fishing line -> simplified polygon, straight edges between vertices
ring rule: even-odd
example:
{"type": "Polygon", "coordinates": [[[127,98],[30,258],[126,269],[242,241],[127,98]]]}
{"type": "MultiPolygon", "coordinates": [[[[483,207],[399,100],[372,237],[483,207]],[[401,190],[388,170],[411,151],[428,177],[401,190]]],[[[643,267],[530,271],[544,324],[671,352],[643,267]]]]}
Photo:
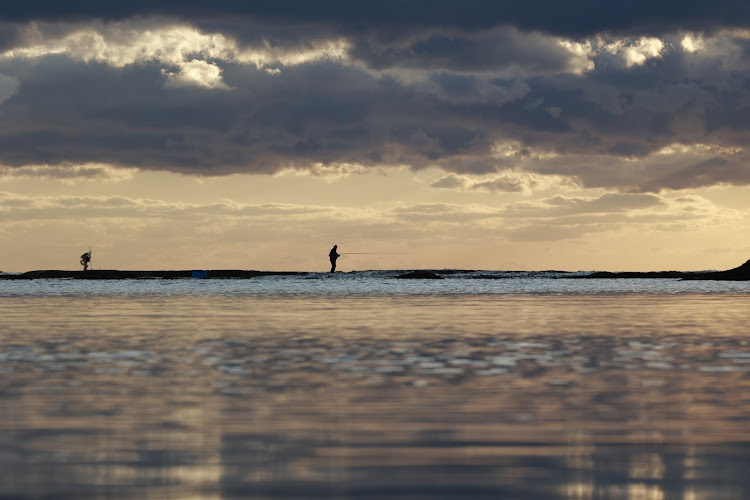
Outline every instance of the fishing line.
{"type": "Polygon", "coordinates": [[[394,252],[342,252],[341,255],[351,254],[362,255],[411,255],[414,253],[408,252],[410,253],[394,252]]]}

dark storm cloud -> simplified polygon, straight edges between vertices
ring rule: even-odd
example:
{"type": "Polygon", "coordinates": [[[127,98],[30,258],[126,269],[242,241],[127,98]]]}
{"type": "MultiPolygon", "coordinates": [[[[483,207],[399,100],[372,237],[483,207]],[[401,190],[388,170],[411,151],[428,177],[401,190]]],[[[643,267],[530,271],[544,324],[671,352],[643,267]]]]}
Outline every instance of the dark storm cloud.
{"type": "Polygon", "coordinates": [[[62,10],[55,4],[37,4],[38,17],[18,6],[4,9],[7,29],[0,38],[0,54],[0,166],[104,164],[210,175],[240,172],[271,173],[287,168],[308,169],[339,164],[407,165],[415,169],[438,166],[449,174],[490,177],[470,180],[444,176],[434,187],[522,192],[539,186],[538,176],[559,176],[581,186],[638,192],[750,183],[745,152],[750,111],[748,37],[740,33],[709,34],[711,27],[742,25],[744,9],[725,24],[725,14],[735,3],[687,5],[670,19],[655,8],[628,11],[621,16],[595,16],[606,4],[575,4],[580,23],[566,31],[553,26],[571,15],[560,2],[503,6],[444,3],[346,3],[335,9],[328,3],[258,2],[247,8],[235,2],[166,4],[93,7],[75,2],[62,10]],[[704,45],[699,52],[683,47],[685,33],[665,30],[690,25],[699,13],[707,13],[695,43],[704,45]],[[606,35],[583,39],[564,39],[549,34],[592,34],[625,27],[639,25],[624,38],[606,35]],[[651,26],[666,33],[659,39],[637,36],[651,26]],[[497,177],[505,171],[533,174],[536,178],[497,177]],[[676,143],[688,150],[666,156],[660,152],[676,143]]]}
{"type": "Polygon", "coordinates": [[[23,41],[27,34],[27,30],[25,26],[9,22],[0,21],[0,51],[6,50],[18,45],[19,43],[23,41]]]}
{"type": "MultiPolygon", "coordinates": [[[[17,91],[0,105],[0,163],[11,166],[99,162],[210,175],[244,171],[270,173],[286,167],[302,168],[313,163],[406,164],[416,168],[434,165],[459,174],[487,174],[518,166],[540,173],[580,177],[584,186],[652,190],[747,181],[744,168],[730,160],[660,170],[659,175],[617,167],[618,161],[644,157],[673,142],[705,141],[709,132],[726,141],[725,129],[736,132],[746,126],[737,117],[738,104],[745,93],[741,79],[723,80],[723,88],[692,82],[661,80],[658,91],[633,84],[626,91],[613,85],[609,75],[553,76],[526,79],[522,91],[509,91],[516,83],[441,72],[424,81],[404,82],[336,62],[320,61],[280,68],[281,74],[271,74],[256,67],[220,61],[227,90],[192,87],[167,88],[162,64],[151,62],[113,68],[103,63],[73,62],[68,56],[50,55],[31,63],[15,61],[0,64],[0,74],[18,75],[22,82],[17,91]],[[492,157],[493,142],[510,138],[519,142],[518,150],[501,157],[492,157]],[[501,97],[473,90],[480,86],[502,88],[501,97]],[[556,159],[536,160],[535,149],[559,155],[556,159]],[[714,130],[706,130],[707,115],[714,130]]],[[[628,74],[623,69],[605,69],[601,72],[628,74]]]]}
{"type": "Polygon", "coordinates": [[[354,2],[342,0],[255,0],[251,2],[235,0],[215,0],[211,2],[180,0],[154,2],[141,0],[122,2],[94,2],[79,0],[64,2],[50,1],[14,2],[3,6],[0,18],[15,21],[42,20],[73,20],[93,18],[120,19],[136,16],[157,15],[175,16],[195,21],[221,17],[258,19],[271,24],[326,24],[348,32],[373,31],[397,36],[401,33],[423,29],[443,28],[473,31],[504,25],[513,25],[525,30],[536,30],[576,37],[596,34],[604,31],[627,32],[662,32],[680,29],[710,29],[718,27],[742,27],[750,24],[750,6],[744,0],[688,1],[678,4],[637,0],[615,3],[596,0],[584,0],[573,3],[550,0],[515,2],[489,2],[485,0],[466,0],[459,2],[448,0],[367,0],[354,2]]]}
{"type": "MultiPolygon", "coordinates": [[[[535,34],[523,34],[514,29],[501,29],[474,35],[453,33],[426,33],[421,37],[413,37],[405,42],[387,44],[366,38],[355,38],[356,42],[351,52],[352,57],[359,59],[373,69],[399,68],[468,71],[500,69],[517,66],[534,73],[557,73],[569,70],[571,55],[563,46],[550,41],[549,37],[535,34]]],[[[443,75],[441,82],[449,88],[465,91],[469,90],[472,83],[470,79],[452,78],[448,75],[443,75]]]]}
{"type": "MultiPolygon", "coordinates": [[[[276,77],[252,68],[227,69],[228,78],[241,77],[250,81],[252,89],[240,88],[231,93],[192,88],[169,89],[157,84],[163,79],[158,66],[139,66],[116,71],[99,64],[72,64],[57,57],[34,67],[19,92],[4,103],[4,115],[0,125],[0,147],[3,163],[12,165],[99,161],[145,168],[163,168],[200,173],[226,173],[226,169],[250,167],[254,171],[275,171],[280,163],[292,163],[301,153],[310,158],[331,161],[351,146],[352,136],[357,136],[363,114],[371,103],[354,95],[338,97],[336,86],[314,90],[309,83],[315,76],[304,72],[296,77],[290,70],[291,88],[276,84],[276,77]],[[298,79],[308,80],[308,91],[304,93],[294,92],[294,88],[305,87],[298,79]]],[[[340,82],[346,76],[340,73],[335,79],[340,82]]]]}
{"type": "MultiPolygon", "coordinates": [[[[483,153],[489,149],[486,135],[475,121],[459,119],[466,111],[449,103],[411,101],[415,94],[394,82],[373,80],[363,71],[333,63],[320,63],[284,68],[282,75],[273,75],[253,67],[228,64],[224,69],[224,80],[233,90],[228,91],[193,88],[166,88],[159,83],[165,78],[156,64],[140,65],[114,70],[103,64],[74,63],[62,56],[49,56],[31,68],[24,68],[24,81],[17,93],[4,102],[0,126],[0,162],[7,165],[107,162],[119,165],[219,175],[235,171],[272,172],[288,166],[341,162],[425,164],[456,155],[483,153]],[[455,123],[443,119],[454,115],[455,123]]],[[[0,65],[1,72],[14,69],[0,65]]]]}

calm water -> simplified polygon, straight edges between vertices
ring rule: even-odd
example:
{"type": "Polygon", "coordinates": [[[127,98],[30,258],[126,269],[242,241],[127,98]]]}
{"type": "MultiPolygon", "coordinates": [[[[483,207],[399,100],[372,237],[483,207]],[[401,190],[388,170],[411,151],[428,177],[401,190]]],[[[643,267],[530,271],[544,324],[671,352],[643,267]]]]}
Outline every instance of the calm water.
{"type": "Polygon", "coordinates": [[[669,280],[562,280],[553,274],[456,276],[440,281],[395,280],[386,272],[242,280],[0,281],[0,498],[394,499],[750,499],[750,341],[747,330],[750,283],[684,282],[669,280]]]}

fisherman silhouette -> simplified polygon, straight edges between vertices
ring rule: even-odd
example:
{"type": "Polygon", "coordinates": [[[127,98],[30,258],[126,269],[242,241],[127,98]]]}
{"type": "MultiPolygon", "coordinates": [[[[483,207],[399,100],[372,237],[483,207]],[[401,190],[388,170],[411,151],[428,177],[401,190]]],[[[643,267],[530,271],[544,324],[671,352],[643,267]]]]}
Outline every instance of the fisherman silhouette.
{"type": "Polygon", "coordinates": [[[337,245],[334,245],[330,252],[329,251],[329,256],[331,264],[331,273],[335,272],[336,266],[336,261],[339,256],[340,258],[340,256],[337,252],[337,245]]]}
{"type": "Polygon", "coordinates": [[[91,250],[89,250],[89,251],[81,255],[80,260],[80,264],[83,265],[83,270],[86,271],[88,270],[88,266],[91,260],[91,250]]]}

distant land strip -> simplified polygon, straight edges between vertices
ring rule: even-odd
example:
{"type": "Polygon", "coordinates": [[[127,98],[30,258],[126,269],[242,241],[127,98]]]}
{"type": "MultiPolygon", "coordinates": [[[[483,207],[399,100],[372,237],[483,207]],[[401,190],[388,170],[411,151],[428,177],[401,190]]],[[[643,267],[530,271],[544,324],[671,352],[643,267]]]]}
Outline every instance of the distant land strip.
{"type": "MultiPolygon", "coordinates": [[[[305,276],[318,273],[299,272],[244,270],[214,270],[194,271],[190,270],[148,271],[92,270],[83,271],[37,270],[18,274],[0,274],[0,280],[66,279],[106,280],[127,279],[167,279],[190,278],[219,279],[247,279],[268,276],[305,276]]],[[[559,271],[564,276],[557,276],[556,279],[668,279],[701,280],[744,281],[750,280],[750,259],[742,265],[736,268],[724,271],[689,272],[679,271],[629,272],[593,272],[589,274],[568,273],[559,271]]],[[[465,273],[470,274],[477,271],[445,270],[416,270],[402,273],[392,277],[407,279],[442,279],[446,276],[465,273]]],[[[494,276],[481,275],[477,276],[466,276],[476,279],[508,279],[508,276],[494,276]]]]}
{"type": "MultiPolygon", "coordinates": [[[[91,280],[140,279],[166,279],[193,278],[193,271],[189,270],[161,271],[131,271],[109,270],[66,271],[56,270],[37,270],[18,274],[10,274],[0,275],[0,279],[21,280],[46,279],[86,279],[91,280]]],[[[306,272],[287,272],[244,270],[207,270],[204,275],[199,277],[223,279],[236,278],[245,279],[263,276],[304,276],[310,274],[306,272]]]]}
{"type": "Polygon", "coordinates": [[[750,259],[742,265],[736,268],[724,271],[692,272],[670,271],[644,272],[596,272],[586,275],[574,275],[562,277],[564,279],[640,279],[662,279],[666,278],[688,280],[710,280],[733,281],[743,281],[750,280],[750,259]]]}

